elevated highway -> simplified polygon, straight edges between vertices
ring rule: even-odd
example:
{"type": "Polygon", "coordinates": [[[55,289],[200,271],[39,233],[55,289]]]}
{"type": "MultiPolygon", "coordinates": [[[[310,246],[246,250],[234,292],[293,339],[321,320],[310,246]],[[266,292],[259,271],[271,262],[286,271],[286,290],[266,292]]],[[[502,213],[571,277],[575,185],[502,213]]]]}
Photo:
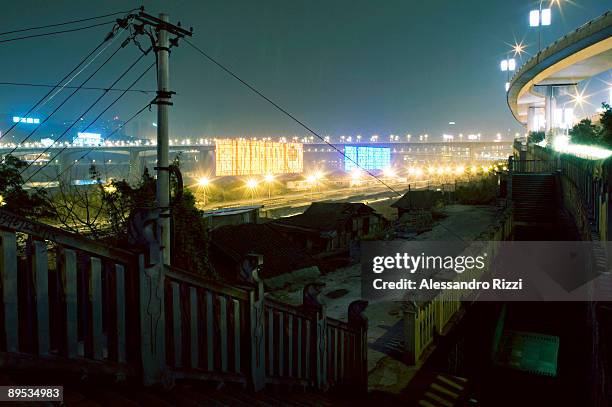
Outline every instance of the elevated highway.
{"type": "Polygon", "coordinates": [[[579,82],[597,75],[612,68],[612,12],[609,11],[590,21],[554,42],[527,61],[515,74],[509,84],[507,95],[507,103],[516,120],[525,125],[529,131],[541,130],[537,119],[538,111],[544,113],[545,131],[548,132],[555,127],[554,117],[555,101],[555,89],[574,86],[579,82]]]}

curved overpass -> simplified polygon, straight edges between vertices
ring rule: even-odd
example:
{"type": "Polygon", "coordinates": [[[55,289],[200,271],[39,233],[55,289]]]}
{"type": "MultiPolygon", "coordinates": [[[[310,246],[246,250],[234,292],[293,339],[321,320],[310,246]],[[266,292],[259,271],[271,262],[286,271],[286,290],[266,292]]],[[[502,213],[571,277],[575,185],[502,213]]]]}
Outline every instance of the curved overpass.
{"type": "Polygon", "coordinates": [[[511,80],[507,94],[507,103],[516,120],[525,125],[532,131],[532,114],[536,108],[544,108],[546,119],[546,131],[550,130],[552,122],[552,105],[553,87],[572,85],[612,68],[612,12],[608,11],[602,15],[592,20],[551,44],[529,60],[517,71],[511,80]],[[543,87],[543,92],[539,91],[536,86],[543,87]]]}

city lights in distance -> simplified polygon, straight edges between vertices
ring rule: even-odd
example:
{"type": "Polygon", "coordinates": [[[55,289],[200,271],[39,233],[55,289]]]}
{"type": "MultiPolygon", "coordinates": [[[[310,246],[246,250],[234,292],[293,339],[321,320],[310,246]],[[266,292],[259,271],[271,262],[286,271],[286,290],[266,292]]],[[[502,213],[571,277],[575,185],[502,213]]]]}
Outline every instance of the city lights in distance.
{"type": "Polygon", "coordinates": [[[389,178],[393,178],[397,177],[397,173],[392,167],[388,167],[382,170],[385,177],[389,178]]]}
{"type": "Polygon", "coordinates": [[[40,120],[39,118],[25,117],[13,116],[12,119],[13,123],[17,123],[36,124],[40,124],[40,120]]]}
{"type": "Polygon", "coordinates": [[[74,145],[85,146],[92,146],[101,145],[103,142],[101,134],[97,133],[83,132],[78,132],[76,137],[72,140],[74,145]]]}

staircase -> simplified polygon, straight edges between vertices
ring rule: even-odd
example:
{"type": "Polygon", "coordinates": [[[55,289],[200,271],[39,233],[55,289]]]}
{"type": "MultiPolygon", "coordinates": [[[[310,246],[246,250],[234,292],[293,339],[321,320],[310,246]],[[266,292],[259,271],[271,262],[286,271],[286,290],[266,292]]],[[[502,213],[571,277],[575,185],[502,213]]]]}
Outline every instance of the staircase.
{"type": "Polygon", "coordinates": [[[512,192],[513,214],[515,223],[534,224],[550,224],[554,223],[557,215],[557,189],[555,183],[555,175],[548,173],[530,173],[526,174],[512,174],[512,192]]]}

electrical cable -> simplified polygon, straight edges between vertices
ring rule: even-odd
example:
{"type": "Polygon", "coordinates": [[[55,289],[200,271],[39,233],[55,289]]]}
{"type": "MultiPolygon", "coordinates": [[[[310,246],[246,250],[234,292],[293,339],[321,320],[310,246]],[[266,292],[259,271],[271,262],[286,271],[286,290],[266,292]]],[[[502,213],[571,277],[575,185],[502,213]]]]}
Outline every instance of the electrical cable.
{"type": "MultiPolygon", "coordinates": [[[[47,116],[28,134],[26,138],[16,145],[7,155],[9,155],[16,151],[21,144],[24,143],[47,121],[70,99],[81,89],[78,87],[67,97],[47,116]]],[[[120,46],[82,83],[81,82],[81,86],[87,83],[91,79],[124,47],[120,46]]],[[[108,92],[105,92],[101,95],[103,96],[108,92]]]]}
{"type": "MultiPolygon", "coordinates": [[[[113,106],[127,93],[128,89],[132,88],[156,64],[152,63],[129,85],[127,89],[116,98],[91,121],[85,128],[83,132],[87,131],[97,120],[113,106]]],[[[49,146],[38,155],[37,158],[27,165],[21,172],[22,174],[37,160],[44,154],[76,124],[80,121],[78,119],[67,129],[49,146]]],[[[57,152],[51,159],[31,175],[28,178],[25,182],[27,182],[37,174],[64,151],[69,147],[65,146],[57,152]]],[[[146,54],[142,54],[115,82],[111,87],[121,80],[146,54]]],[[[93,103],[91,107],[78,117],[84,116],[106,93],[106,92],[93,103]]]]}
{"type": "MultiPolygon", "coordinates": [[[[30,163],[19,173],[22,174],[35,162],[51,148],[56,143],[84,117],[109,91],[105,91],[82,113],[77,118],[71,125],[67,128],[48,146],[30,163]]],[[[141,54],[113,83],[110,87],[115,86],[138,62],[147,54],[141,54]]],[[[83,132],[87,131],[103,113],[104,113],[122,97],[128,92],[124,91],[88,125],[84,128],[83,132]]],[[[153,64],[147,68],[128,88],[133,87],[139,79],[143,77],[151,68],[153,64]]]]}
{"type": "Polygon", "coordinates": [[[28,39],[48,36],[79,31],[98,27],[110,24],[115,22],[115,20],[111,20],[104,22],[100,23],[82,27],[71,29],[61,30],[47,33],[35,34],[24,36],[7,39],[0,40],[0,44],[23,40],[28,39]]]}
{"type": "MultiPolygon", "coordinates": [[[[106,138],[106,142],[113,137],[112,136],[147,109],[151,107],[152,103],[151,101],[135,113],[123,123],[109,134],[106,138]]],[[[47,186],[56,179],[59,180],[63,174],[75,165],[81,160],[87,156],[88,154],[92,152],[95,147],[90,147],[86,152],[77,159],[73,161],[70,165],[63,170],[57,176],[51,180],[47,182],[47,186]]],[[[52,163],[52,160],[47,161],[52,163]]]]}
{"type": "MultiPolygon", "coordinates": [[[[46,94],[41,98],[30,108],[28,110],[25,116],[29,116],[40,104],[44,102],[47,97],[52,94],[54,90],[58,87],[71,75],[76,71],[97,51],[108,41],[105,39],[91,51],[68,73],[46,94]]],[[[0,134],[0,140],[7,135],[16,127],[18,123],[13,123],[8,129],[0,134]]],[[[91,62],[89,63],[93,62],[93,58],[91,62]]]]}
{"type": "MultiPolygon", "coordinates": [[[[0,86],[11,86],[34,87],[57,88],[57,85],[45,84],[34,83],[22,82],[0,82],[0,86]]],[[[81,90],[114,91],[123,91],[126,89],[118,88],[109,88],[109,89],[101,87],[80,87],[81,90]]],[[[134,92],[146,94],[153,93],[157,92],[155,90],[139,89],[130,89],[129,92],[134,92]]],[[[78,86],[63,86],[63,88],[68,89],[76,89],[78,86]]]]}
{"type": "Polygon", "coordinates": [[[109,17],[117,15],[124,15],[139,10],[139,8],[135,8],[130,10],[124,11],[120,11],[98,16],[80,19],[74,20],[58,23],[41,26],[33,27],[26,28],[3,32],[0,32],[0,36],[22,32],[30,31],[35,30],[55,27],[67,25],[88,21],[109,17]]]}

